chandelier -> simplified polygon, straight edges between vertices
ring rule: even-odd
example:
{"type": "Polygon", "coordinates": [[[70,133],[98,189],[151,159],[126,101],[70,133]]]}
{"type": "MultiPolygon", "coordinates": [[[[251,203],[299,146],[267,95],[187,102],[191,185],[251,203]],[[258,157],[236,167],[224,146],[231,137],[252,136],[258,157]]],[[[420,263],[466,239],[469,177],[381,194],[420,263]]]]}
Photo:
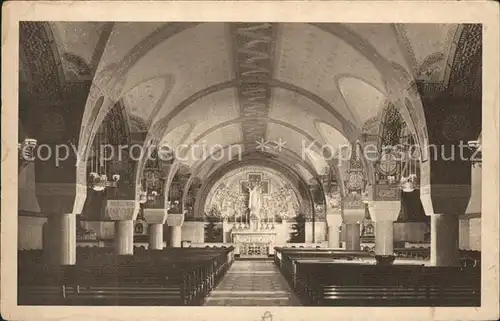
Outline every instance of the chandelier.
{"type": "Polygon", "coordinates": [[[481,165],[482,163],[482,151],[481,140],[479,139],[480,140],[468,141],[468,147],[471,152],[472,152],[472,156],[470,158],[470,163],[471,161],[473,167],[475,167],[475,165],[481,165]]]}
{"type": "Polygon", "coordinates": [[[37,139],[27,138],[21,143],[18,143],[17,148],[18,146],[18,152],[19,158],[23,163],[30,162],[34,162],[35,150],[37,143],[37,139]]]}
{"type": "Polygon", "coordinates": [[[401,170],[400,187],[403,192],[407,193],[415,191],[418,187],[419,182],[417,173],[418,171],[418,157],[416,149],[412,154],[410,146],[406,145],[403,151],[401,159],[401,170]]]}
{"type": "Polygon", "coordinates": [[[112,180],[108,182],[107,167],[107,159],[108,154],[106,149],[101,150],[100,146],[101,147],[105,141],[107,137],[106,133],[107,133],[106,126],[104,126],[104,140],[99,136],[101,136],[99,132],[96,134],[96,138],[92,146],[91,153],[89,181],[89,187],[98,192],[104,191],[108,187],[117,187],[117,184],[120,179],[120,174],[114,174],[111,176],[112,180]]]}
{"type": "Polygon", "coordinates": [[[142,204],[146,203],[147,201],[147,193],[142,187],[141,190],[139,197],[139,203],[142,204]]]}

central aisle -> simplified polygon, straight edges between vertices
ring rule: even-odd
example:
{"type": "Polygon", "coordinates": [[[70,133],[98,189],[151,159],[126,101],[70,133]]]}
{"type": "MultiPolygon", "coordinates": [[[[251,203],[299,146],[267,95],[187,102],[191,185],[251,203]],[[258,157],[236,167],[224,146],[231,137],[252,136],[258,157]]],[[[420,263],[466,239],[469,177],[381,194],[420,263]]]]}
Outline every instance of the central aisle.
{"type": "Polygon", "coordinates": [[[299,301],[288,285],[286,281],[272,261],[257,261],[235,261],[222,280],[206,299],[205,306],[300,306],[299,301]]]}

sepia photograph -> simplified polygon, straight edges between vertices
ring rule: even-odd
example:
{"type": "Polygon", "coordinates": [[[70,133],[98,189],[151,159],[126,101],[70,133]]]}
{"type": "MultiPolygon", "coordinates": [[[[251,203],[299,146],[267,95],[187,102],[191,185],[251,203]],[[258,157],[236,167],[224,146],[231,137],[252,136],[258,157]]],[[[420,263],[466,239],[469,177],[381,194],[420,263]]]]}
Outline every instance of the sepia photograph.
{"type": "Polygon", "coordinates": [[[183,310],[182,319],[203,320],[222,319],[212,307],[228,308],[229,318],[249,307],[259,308],[242,320],[285,320],[344,316],[371,319],[369,311],[399,311],[410,318],[489,319],[498,315],[498,268],[499,165],[498,100],[498,14],[478,15],[496,7],[487,5],[455,17],[445,10],[436,10],[437,18],[413,22],[410,9],[399,22],[395,11],[381,16],[368,12],[357,19],[346,9],[344,18],[335,8],[343,4],[299,4],[280,3],[279,8],[290,8],[290,17],[279,14],[278,3],[198,3],[208,10],[194,14],[196,3],[163,4],[168,14],[143,2],[135,18],[132,2],[109,2],[101,13],[92,14],[99,4],[74,3],[57,14],[57,4],[10,4],[2,14],[16,21],[4,22],[2,48],[3,83],[11,82],[2,92],[2,315],[40,317],[33,311],[77,311],[66,315],[91,316],[92,307],[110,307],[108,320],[122,320],[117,311],[136,306],[133,313],[122,311],[124,318],[139,318],[145,307],[168,308],[154,317],[169,319],[168,309],[189,306],[200,310],[183,310]],[[338,19],[325,20],[329,9],[338,19]],[[441,308],[449,314],[434,315],[441,308]]]}

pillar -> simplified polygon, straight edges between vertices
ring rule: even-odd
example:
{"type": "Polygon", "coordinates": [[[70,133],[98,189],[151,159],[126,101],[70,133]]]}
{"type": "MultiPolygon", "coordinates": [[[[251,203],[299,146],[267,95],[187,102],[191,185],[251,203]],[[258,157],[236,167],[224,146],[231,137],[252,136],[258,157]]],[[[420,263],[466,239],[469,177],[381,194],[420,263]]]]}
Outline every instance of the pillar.
{"type": "Polygon", "coordinates": [[[470,218],[466,217],[462,219],[459,219],[459,249],[468,250],[471,248],[470,245],[470,218]]]}
{"type": "Polygon", "coordinates": [[[182,227],[184,219],[184,213],[180,214],[180,213],[173,214],[169,213],[166,220],[167,225],[170,227],[169,234],[169,239],[170,247],[181,247],[182,239],[182,227]]]}
{"type": "Polygon", "coordinates": [[[106,209],[106,218],[115,221],[114,232],[115,230],[114,240],[115,254],[120,255],[133,255],[134,245],[134,225],[133,221],[135,220],[139,210],[139,204],[133,200],[107,200],[106,209]]]}
{"type": "Polygon", "coordinates": [[[163,224],[149,224],[148,226],[149,244],[148,249],[151,250],[162,250],[163,248],[163,224]]]}
{"type": "Polygon", "coordinates": [[[430,262],[432,266],[460,266],[459,243],[459,219],[458,215],[452,214],[431,214],[431,253],[430,262]]]}
{"type": "Polygon", "coordinates": [[[460,266],[459,238],[459,215],[465,212],[469,203],[471,194],[470,186],[466,185],[422,185],[420,190],[422,204],[427,216],[430,216],[431,224],[430,266],[460,266]]]}
{"type": "Polygon", "coordinates": [[[115,234],[114,239],[115,253],[118,255],[133,255],[134,241],[134,226],[132,220],[120,220],[115,222],[115,234]]]}
{"type": "Polygon", "coordinates": [[[365,217],[366,212],[365,205],[361,203],[362,207],[352,208],[345,208],[342,210],[343,216],[344,230],[346,246],[346,250],[359,251],[361,250],[360,243],[360,223],[365,217]]]}
{"type": "Polygon", "coordinates": [[[153,250],[163,250],[163,229],[165,221],[167,217],[167,210],[162,208],[147,208],[143,210],[144,218],[148,225],[149,244],[148,249],[153,250]]]}
{"type": "Polygon", "coordinates": [[[394,236],[393,221],[380,221],[375,223],[375,254],[383,256],[390,256],[394,255],[394,236]]]}
{"type": "Polygon", "coordinates": [[[66,214],[53,214],[48,217],[44,233],[44,242],[43,246],[48,262],[61,265],[72,265],[76,264],[76,214],[71,214],[64,213],[66,214]]]}
{"type": "Polygon", "coordinates": [[[181,247],[182,235],[182,226],[170,226],[170,239],[169,237],[170,246],[176,248],[181,247]]]}
{"type": "Polygon", "coordinates": [[[327,239],[329,248],[340,248],[340,235],[339,228],[342,224],[342,218],[341,213],[337,213],[339,214],[327,214],[326,217],[327,226],[328,230],[328,234],[327,239]]]}
{"type": "Polygon", "coordinates": [[[358,223],[346,223],[345,226],[345,232],[346,250],[359,251],[361,250],[360,245],[360,224],[358,223]]]}
{"type": "Polygon", "coordinates": [[[378,264],[392,264],[395,258],[394,253],[394,223],[398,218],[401,208],[401,200],[393,200],[391,201],[371,201],[368,203],[368,207],[372,221],[374,221],[375,231],[375,253],[378,264]]]}

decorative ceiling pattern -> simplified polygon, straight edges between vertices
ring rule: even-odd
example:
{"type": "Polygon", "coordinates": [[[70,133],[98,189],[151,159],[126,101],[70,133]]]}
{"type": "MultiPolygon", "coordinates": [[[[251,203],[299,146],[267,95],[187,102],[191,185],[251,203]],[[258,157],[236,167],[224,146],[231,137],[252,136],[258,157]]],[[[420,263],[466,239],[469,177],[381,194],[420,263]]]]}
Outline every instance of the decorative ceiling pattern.
{"type": "Polygon", "coordinates": [[[447,60],[458,25],[454,24],[396,24],[395,27],[400,38],[401,47],[406,53],[414,75],[418,80],[422,80],[434,82],[442,82],[445,74],[447,60]],[[421,41],[421,39],[426,39],[426,41],[421,41]]]}
{"type": "Polygon", "coordinates": [[[62,89],[61,85],[64,80],[64,76],[59,66],[60,60],[59,53],[52,45],[55,41],[51,30],[47,23],[41,22],[20,22],[20,46],[21,56],[25,59],[24,67],[26,71],[27,78],[34,80],[29,88],[29,94],[40,102],[52,103],[62,101],[63,97],[62,89]]]}
{"type": "MultiPolygon", "coordinates": [[[[271,92],[268,84],[273,75],[273,70],[274,50],[277,27],[277,25],[269,23],[255,24],[238,24],[231,24],[231,34],[233,38],[234,52],[234,67],[237,78],[239,82],[238,91],[238,95],[240,107],[240,116],[249,117],[266,117],[268,113],[271,92]]],[[[265,139],[266,129],[266,123],[259,120],[253,120],[242,124],[243,137],[246,149],[253,149],[257,148],[258,142],[265,139]]]]}
{"type": "MultiPolygon", "coordinates": [[[[93,79],[92,92],[88,95],[83,122],[68,123],[63,115],[47,116],[42,122],[48,128],[43,130],[47,135],[74,130],[80,133],[81,143],[91,136],[92,120],[97,118],[94,128],[108,114],[114,117],[111,101],[122,101],[127,110],[123,118],[127,119],[131,132],[146,131],[155,141],[162,140],[173,146],[199,141],[209,149],[215,145],[226,146],[242,144],[247,153],[261,151],[258,155],[289,167],[300,163],[316,176],[326,165],[317,146],[312,147],[312,152],[304,153],[312,140],[334,146],[356,138],[362,131],[378,134],[381,121],[379,111],[384,105],[388,80],[396,70],[416,76],[418,80],[441,81],[448,75],[455,87],[467,79],[476,78],[479,82],[480,74],[474,76],[481,51],[481,26],[477,25],[310,24],[304,23],[147,23],[65,22],[49,23],[27,22],[21,24],[20,78],[38,101],[63,105],[68,110],[76,105],[66,103],[67,92],[74,93],[85,79],[93,79]],[[261,140],[272,143],[269,150],[262,149],[261,140]]],[[[227,164],[221,161],[206,162],[196,154],[185,162],[193,170],[200,166],[206,175],[227,164]]]]}
{"type": "Polygon", "coordinates": [[[51,22],[50,26],[56,40],[56,45],[59,52],[64,73],[67,80],[72,81],[91,80],[96,69],[113,27],[113,23],[103,22],[51,22]]]}
{"type": "Polygon", "coordinates": [[[139,85],[133,88],[122,97],[122,100],[127,109],[130,120],[131,130],[135,132],[143,132],[147,130],[156,105],[161,98],[165,90],[167,90],[167,84],[165,79],[161,78],[154,78],[139,85]]]}
{"type": "MultiPolygon", "coordinates": [[[[456,54],[454,58],[453,65],[451,69],[450,80],[451,84],[470,81],[471,75],[477,71],[473,68],[477,68],[481,62],[482,44],[482,26],[479,24],[466,24],[461,29],[460,36],[455,38],[453,46],[460,49],[455,50],[456,54]]],[[[474,88],[467,88],[468,90],[472,90],[474,88]]],[[[481,70],[480,66],[478,69],[481,70]]]]}

